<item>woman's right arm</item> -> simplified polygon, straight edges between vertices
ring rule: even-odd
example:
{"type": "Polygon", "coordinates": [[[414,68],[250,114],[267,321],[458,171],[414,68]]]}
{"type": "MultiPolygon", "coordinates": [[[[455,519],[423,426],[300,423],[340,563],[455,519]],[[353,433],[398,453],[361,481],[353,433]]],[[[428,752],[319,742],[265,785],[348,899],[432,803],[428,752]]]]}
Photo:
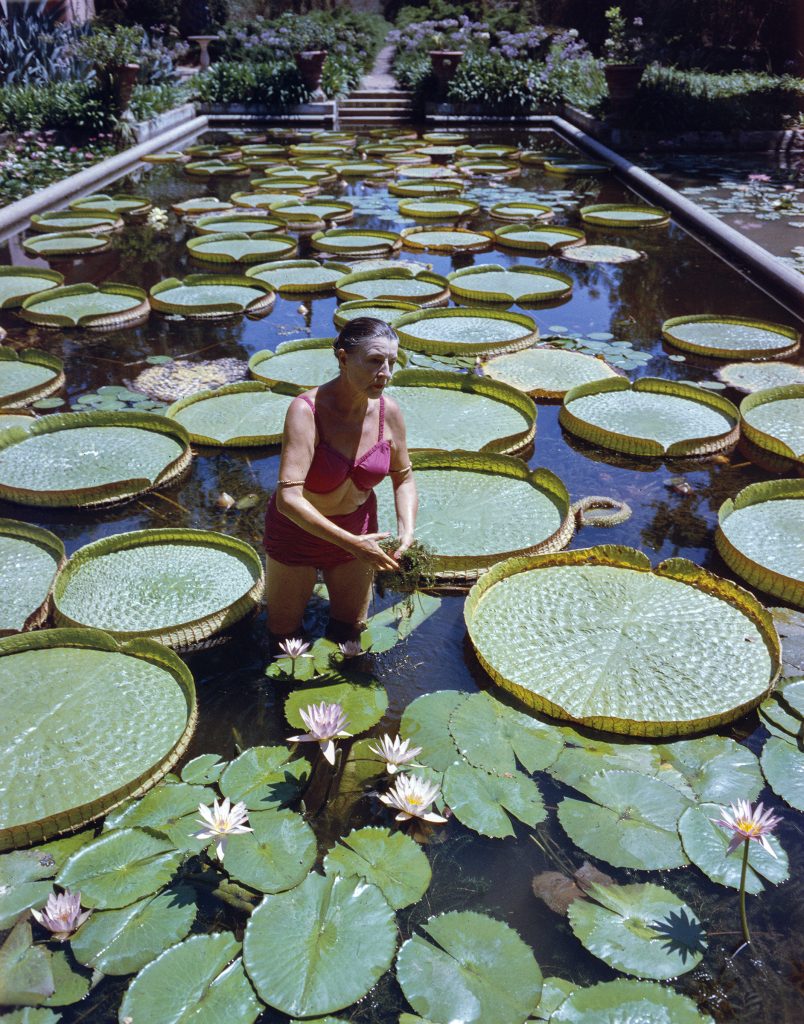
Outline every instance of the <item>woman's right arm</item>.
{"type": "Polygon", "coordinates": [[[279,511],[308,532],[340,547],[362,560],[370,562],[376,569],[397,569],[397,563],[378,546],[377,541],[390,535],[386,533],[354,535],[336,525],[319,511],[303,494],[304,482],[313,460],[315,448],[315,422],[313,412],[304,401],[293,401],[289,407],[285,421],[279,472],[279,483],[276,494],[276,506],[279,511]]]}

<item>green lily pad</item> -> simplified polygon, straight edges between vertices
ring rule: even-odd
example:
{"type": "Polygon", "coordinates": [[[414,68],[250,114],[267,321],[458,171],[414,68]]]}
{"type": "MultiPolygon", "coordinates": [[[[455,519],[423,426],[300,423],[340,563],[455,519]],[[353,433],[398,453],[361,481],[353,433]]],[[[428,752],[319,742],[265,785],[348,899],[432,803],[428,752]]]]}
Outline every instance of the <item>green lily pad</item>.
{"type": "Polygon", "coordinates": [[[400,737],[409,739],[412,747],[420,746],[423,750],[416,758],[437,771],[444,771],[452,764],[462,760],[449,730],[450,717],[467,698],[467,694],[454,690],[446,690],[422,695],[414,700],[405,708],[400,725],[400,737]]]}
{"type": "Polygon", "coordinates": [[[595,264],[600,263],[623,264],[643,259],[645,255],[642,251],[620,246],[599,244],[582,244],[563,248],[560,254],[561,258],[573,262],[595,264]]]}
{"type": "Polygon", "coordinates": [[[491,248],[493,243],[492,236],[487,233],[460,228],[441,228],[422,226],[405,229],[401,234],[405,247],[410,249],[449,253],[466,252],[482,252],[491,248]]]}
{"type": "Polygon", "coordinates": [[[309,775],[309,762],[303,758],[290,761],[291,754],[285,746],[251,747],[227,766],[219,782],[221,793],[233,803],[243,801],[250,811],[256,811],[276,809],[298,798],[302,784],[309,775]]]}
{"type": "MultiPolygon", "coordinates": [[[[749,395],[741,402],[742,430],[745,440],[760,450],[760,454],[769,456],[769,468],[785,472],[791,469],[797,472],[804,459],[804,383],[770,388],[749,395]]],[[[753,455],[749,447],[748,454],[753,455]]]]}
{"type": "Polygon", "coordinates": [[[26,1007],[3,1015],[4,1024],[59,1024],[61,1017],[57,1015],[52,1011],[46,1008],[26,1007]]]}
{"type": "Polygon", "coordinates": [[[197,910],[192,887],[179,885],[119,909],[94,912],[71,941],[72,952],[79,962],[106,975],[123,975],[137,972],[166,949],[185,938],[191,929],[197,910]]]}
{"type": "Polygon", "coordinates": [[[389,966],[396,947],[396,929],[394,914],[378,888],[355,878],[323,877],[312,872],[301,885],[287,893],[267,896],[253,913],[246,927],[244,942],[244,960],[250,977],[261,999],[270,1006],[290,1015],[309,1017],[329,1013],[350,1005],[367,993],[389,966]]]}
{"type": "Polygon", "coordinates": [[[214,318],[249,313],[254,315],[268,312],[275,303],[276,296],[272,288],[263,282],[243,276],[198,274],[188,276],[182,281],[175,278],[164,279],[150,289],[150,300],[152,308],[161,312],[193,318],[214,318]]]}
{"type": "Polygon", "coordinates": [[[538,253],[543,253],[561,250],[568,246],[584,244],[586,240],[584,233],[579,230],[562,226],[532,226],[517,224],[511,224],[495,229],[494,236],[497,246],[538,253]]]}
{"type": "Polygon", "coordinates": [[[0,519],[0,588],[5,595],[0,615],[0,637],[32,628],[42,622],[47,613],[46,605],[57,573],[65,560],[64,547],[60,539],[49,531],[14,520],[0,519]]]}
{"type": "Polygon", "coordinates": [[[661,886],[651,884],[629,885],[605,885],[593,883],[584,888],[589,899],[576,899],[569,905],[568,918],[574,934],[590,952],[617,970],[639,977],[660,980],[673,978],[694,968],[701,960],[706,947],[705,936],[699,920],[686,904],[661,886]]]}
{"type": "Polygon", "coordinates": [[[768,388],[796,384],[804,384],[804,366],[794,363],[775,360],[771,362],[742,362],[730,363],[717,369],[716,375],[721,382],[738,391],[749,394],[768,388]]]}
{"type": "Polygon", "coordinates": [[[248,166],[238,162],[227,160],[209,159],[211,160],[192,161],[183,165],[183,171],[190,176],[206,178],[219,177],[238,177],[247,175],[251,170],[248,166]]]}
{"type": "Polygon", "coordinates": [[[579,211],[581,219],[584,223],[607,227],[632,228],[639,228],[668,225],[670,219],[670,214],[661,208],[644,205],[610,204],[596,204],[581,207],[579,211]]]}
{"type": "Polygon", "coordinates": [[[337,364],[333,349],[334,338],[305,338],[280,344],[275,351],[262,350],[254,354],[249,361],[249,369],[251,376],[262,382],[269,384],[280,382],[306,388],[316,387],[332,379],[337,370],[337,364]]]}
{"type": "MultiPolygon", "coordinates": [[[[20,408],[31,403],[38,403],[63,386],[65,381],[62,361],[56,357],[33,349],[24,350],[19,352],[0,345],[0,410],[20,408]]],[[[56,404],[63,405],[63,399],[59,398],[56,404]]]]}
{"type": "Polygon", "coordinates": [[[183,854],[168,840],[141,828],[123,828],[103,835],[71,856],[56,879],[62,887],[81,891],[83,905],[101,910],[121,908],[156,892],[169,882],[182,860],[183,854]]]}
{"type": "Polygon", "coordinates": [[[538,710],[596,728],[633,735],[677,735],[735,719],[760,702],[773,686],[780,667],[779,649],[768,615],[757,601],[741,589],[681,559],[672,559],[652,570],[646,556],[632,549],[607,546],[499,562],[472,588],[465,609],[466,625],[478,656],[495,681],[538,710]],[[732,670],[737,660],[742,665],[739,674],[732,670]]]}
{"type": "Polygon", "coordinates": [[[42,946],[33,944],[32,929],[27,920],[19,920],[0,947],[0,1006],[39,1005],[54,993],[55,985],[52,958],[48,950],[42,946]]]}
{"type": "Polygon", "coordinates": [[[319,677],[312,685],[297,686],[285,701],[285,717],[291,726],[306,732],[307,728],[301,718],[300,711],[309,705],[323,702],[340,704],[348,719],[346,730],[354,735],[365,732],[380,721],[388,708],[388,695],[383,686],[362,681],[327,682],[319,677]]]}
{"type": "Polygon", "coordinates": [[[446,278],[426,272],[417,273],[403,268],[392,270],[372,270],[349,274],[340,278],[336,285],[336,292],[339,298],[349,300],[365,299],[370,300],[399,299],[423,305],[439,304],[449,298],[449,285],[446,278]]]}
{"type": "MultiPolygon", "coordinates": [[[[706,803],[687,809],[680,817],[678,827],[686,855],[701,871],[718,884],[736,889],[740,888],[742,864],[742,846],[730,854],[726,853],[732,835],[715,823],[715,819],[722,817],[723,809],[720,803],[706,803]]],[[[746,891],[750,893],[763,892],[764,883],[780,884],[789,878],[788,858],[776,836],[768,836],[768,841],[777,856],[770,855],[759,843],[749,841],[749,862],[746,877],[746,891]]]]}
{"type": "Polygon", "coordinates": [[[670,743],[656,748],[660,758],[660,778],[667,767],[671,767],[682,775],[700,801],[713,802],[725,804],[742,799],[754,802],[762,788],[762,776],[757,758],[748,748],[727,737],[713,735],[670,743]]]}
{"type": "Polygon", "coordinates": [[[575,988],[565,1001],[561,1003],[550,1019],[553,1024],[642,1024],[713,1024],[712,1017],[699,1012],[694,1002],[687,997],[656,983],[622,979],[598,984],[588,988],[575,988]]]}
{"type": "Polygon", "coordinates": [[[359,230],[344,228],[337,228],[322,232],[316,232],[311,237],[311,245],[318,251],[347,255],[388,254],[399,248],[402,242],[400,235],[392,232],[380,231],[359,230]]]}
{"type": "Polygon", "coordinates": [[[500,775],[516,771],[517,761],[529,773],[544,769],[553,763],[564,746],[564,739],[556,727],[544,724],[503,704],[487,693],[472,694],[457,706],[450,718],[449,728],[458,749],[473,766],[500,775]]]}
{"type": "Polygon", "coordinates": [[[504,838],[515,834],[509,814],[531,827],[547,818],[547,814],[537,783],[515,769],[500,776],[474,767],[464,761],[450,766],[444,774],[442,795],[458,820],[471,829],[492,838],[504,838]]]}
{"type": "Polygon", "coordinates": [[[397,978],[406,998],[418,1014],[436,1021],[461,1021],[466,1024],[524,1024],[539,1002],[542,988],[542,975],[530,949],[510,926],[487,915],[465,911],[448,913],[429,919],[421,928],[432,941],[417,934],[403,944],[398,954],[396,968],[397,978]]]}
{"type": "Polygon", "coordinates": [[[499,220],[522,221],[536,221],[545,222],[553,219],[554,211],[549,205],[527,201],[517,201],[511,202],[505,201],[491,205],[489,212],[492,217],[499,220]]]}
{"type": "Polygon", "coordinates": [[[402,344],[407,350],[438,355],[487,355],[529,347],[538,338],[538,331],[533,320],[526,315],[488,310],[483,311],[461,308],[426,309],[406,314],[393,323],[402,344]]]}
{"type": "Polygon", "coordinates": [[[774,792],[792,807],[798,810],[804,810],[804,754],[794,743],[778,737],[772,736],[765,744],[761,757],[761,766],[766,779],[774,792]]]}
{"type": "Polygon", "coordinates": [[[177,821],[188,815],[195,814],[200,803],[210,803],[216,795],[212,789],[202,785],[193,785],[184,783],[163,783],[153,789],[143,797],[134,799],[107,815],[104,824],[104,831],[125,827],[146,827],[165,832],[177,821]]]}
{"type": "Polygon", "coordinates": [[[138,218],[146,215],[152,207],[151,200],[144,196],[132,195],[122,193],[113,195],[99,193],[85,196],[70,203],[70,210],[81,212],[120,214],[124,217],[138,218]]]}
{"type": "Polygon", "coordinates": [[[170,646],[187,647],[233,625],[254,609],[262,597],[264,582],[261,561],[252,547],[239,539],[210,531],[177,529],[169,530],[158,529],[111,535],[76,551],[61,574],[54,593],[55,616],[58,623],[94,627],[120,637],[148,636],[170,646]]]}
{"type": "Polygon", "coordinates": [[[766,359],[795,353],[800,343],[800,335],[792,328],[777,323],[726,316],[722,317],[707,314],[677,317],[664,321],[661,328],[663,337],[678,348],[695,353],[720,359],[766,359]]]}
{"type": "Polygon", "coordinates": [[[305,259],[301,260],[282,260],[249,268],[246,272],[247,277],[263,281],[283,295],[328,293],[334,290],[335,282],[345,273],[329,264],[322,264],[315,260],[305,259]]]}
{"type": "Polygon", "coordinates": [[[145,291],[135,286],[114,283],[97,286],[89,284],[79,284],[55,288],[31,295],[23,301],[19,315],[30,322],[48,327],[80,327],[98,329],[124,326],[149,315],[149,303],[145,291]]]}
{"type": "Polygon", "coordinates": [[[674,789],[652,778],[629,771],[605,770],[575,784],[594,804],[565,797],[558,806],[559,821],[575,844],[593,856],[617,867],[627,867],[645,870],[658,870],[682,866],[687,863],[677,832],[678,820],[690,802],[674,789]]]}
{"type": "Polygon", "coordinates": [[[291,388],[289,393],[255,381],[251,381],[224,386],[213,391],[200,392],[178,400],[166,411],[166,416],[182,425],[194,443],[221,446],[234,446],[275,445],[281,442],[284,420],[296,389],[291,388]]]}
{"type": "Polygon", "coordinates": [[[119,1010],[119,1020],[174,1022],[186,1021],[189,1012],[197,1024],[211,1024],[225,1019],[228,1024],[252,1024],[260,1014],[262,1009],[244,972],[241,960],[237,955],[240,945],[229,932],[206,935],[195,935],[168,949],[139,972],[127,990],[119,1010]]]}
{"type": "Polygon", "coordinates": [[[253,833],[232,836],[227,842],[225,857],[226,870],[232,878],[260,892],[275,893],[291,889],[300,884],[314,865],[317,854],[316,838],[311,828],[300,815],[288,810],[265,810],[250,813],[248,823],[253,833]]]}
{"type": "Polygon", "coordinates": [[[0,270],[0,308],[5,309],[18,307],[24,299],[33,294],[61,286],[64,280],[63,275],[57,272],[34,267],[2,266],[0,270]]]}
{"type": "Polygon", "coordinates": [[[274,258],[283,259],[293,255],[296,250],[296,242],[292,237],[278,234],[267,235],[257,232],[250,234],[232,232],[209,234],[187,240],[186,245],[190,253],[196,260],[222,264],[255,264],[274,258]]]}
{"type": "Polygon", "coordinates": [[[489,360],[484,367],[485,376],[508,384],[536,398],[549,399],[560,399],[571,389],[579,385],[616,376],[616,371],[602,359],[572,351],[548,348],[531,348],[518,352],[499,355],[489,360]]]}
{"type": "Polygon", "coordinates": [[[48,232],[48,233],[28,238],[23,241],[23,249],[29,256],[37,256],[48,259],[68,258],[75,255],[93,252],[97,252],[110,248],[110,235],[97,235],[74,232],[48,232]]]}
{"type": "Polygon", "coordinates": [[[464,183],[456,180],[446,180],[429,182],[425,181],[404,180],[396,182],[389,182],[388,191],[391,195],[414,198],[448,196],[460,195],[464,189],[464,183]]]}
{"type": "Polygon", "coordinates": [[[427,857],[420,846],[403,833],[375,827],[366,827],[351,832],[328,852],[324,861],[324,869],[327,875],[339,874],[345,877],[355,875],[378,887],[392,908],[398,910],[417,902],[424,895],[431,881],[432,873],[427,857]]]}
{"type": "Polygon", "coordinates": [[[187,783],[204,785],[217,783],[227,763],[215,754],[202,754],[191,760],[182,768],[181,775],[182,780],[187,783]]]}
{"type": "Polygon", "coordinates": [[[171,205],[171,210],[179,216],[190,216],[207,214],[213,212],[224,212],[233,208],[233,203],[214,196],[198,196],[171,205]]]}
{"type": "Polygon", "coordinates": [[[350,300],[337,307],[333,313],[333,321],[336,327],[340,328],[353,319],[367,317],[381,320],[393,326],[402,316],[419,308],[414,303],[397,300],[385,300],[381,301],[367,300],[350,300]]]}
{"type": "Polygon", "coordinates": [[[573,286],[572,278],[557,272],[533,267],[519,266],[505,267],[495,264],[483,264],[454,271],[449,276],[450,288],[453,296],[469,302],[488,302],[525,305],[559,301],[569,297],[573,286]]]}
{"type": "Polygon", "coordinates": [[[123,220],[115,213],[108,214],[73,211],[53,211],[40,214],[34,214],[31,218],[31,225],[34,230],[41,233],[62,232],[69,232],[93,234],[107,233],[118,229],[123,226],[123,220]]]}
{"type": "Polygon", "coordinates": [[[425,219],[434,219],[445,220],[467,216],[477,211],[479,207],[476,202],[459,198],[451,198],[447,196],[423,196],[418,198],[408,198],[399,203],[399,212],[404,216],[425,219]]]}

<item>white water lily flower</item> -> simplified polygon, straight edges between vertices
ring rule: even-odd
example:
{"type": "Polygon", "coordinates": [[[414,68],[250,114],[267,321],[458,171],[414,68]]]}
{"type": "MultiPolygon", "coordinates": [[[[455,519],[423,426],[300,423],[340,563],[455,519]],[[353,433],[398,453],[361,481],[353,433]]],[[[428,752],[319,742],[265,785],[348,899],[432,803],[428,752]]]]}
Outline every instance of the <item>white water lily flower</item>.
{"type": "Polygon", "coordinates": [[[281,651],[294,662],[300,658],[312,658],[312,654],[307,653],[310,649],[310,644],[299,638],[289,638],[279,643],[277,648],[281,651]]]}
{"type": "Polygon", "coordinates": [[[308,730],[306,734],[292,736],[287,738],[289,742],[318,742],[323,755],[330,764],[335,765],[335,747],[334,740],[338,738],[349,738],[352,734],[343,730],[349,721],[340,704],[336,703],[327,703],[323,701],[318,705],[308,705],[306,709],[300,710],[300,715],[308,730]]]}
{"type": "Polygon", "coordinates": [[[198,823],[204,826],[201,831],[191,834],[193,838],[203,840],[214,839],[216,843],[216,851],[218,859],[223,861],[226,842],[231,835],[242,834],[254,831],[247,825],[248,815],[245,803],[241,801],[231,805],[227,797],[222,802],[214,801],[210,808],[201,803],[198,808],[203,820],[197,819],[198,823]]]}
{"type": "Polygon", "coordinates": [[[783,819],[774,815],[771,810],[763,811],[763,804],[759,803],[753,811],[749,800],[739,800],[730,805],[730,811],[720,808],[723,817],[719,819],[712,819],[716,824],[733,833],[727,850],[727,854],[738,848],[742,842],[756,841],[769,853],[776,858],[777,855],[765,837],[772,832],[783,819]]]}
{"type": "Polygon", "coordinates": [[[360,640],[349,640],[339,644],[339,649],[344,658],[351,658],[359,656],[364,653],[360,640]]]}
{"type": "Polygon", "coordinates": [[[380,801],[397,810],[396,821],[402,821],[417,818],[434,823],[445,823],[447,818],[426,810],[440,794],[439,786],[419,776],[407,774],[402,774],[396,780],[394,786],[388,793],[380,796],[380,801]]]}
{"type": "Polygon", "coordinates": [[[424,767],[415,763],[413,759],[422,751],[421,747],[409,749],[410,739],[402,740],[398,736],[393,738],[386,734],[379,739],[379,747],[369,746],[370,750],[386,761],[386,769],[389,774],[395,774],[400,766],[408,764],[412,767],[424,767]]]}
{"type": "Polygon", "coordinates": [[[42,911],[32,910],[31,913],[37,922],[52,933],[52,938],[62,942],[69,938],[86,920],[90,916],[91,910],[81,912],[81,895],[80,891],[72,893],[66,888],[63,894],[51,893],[48,897],[46,904],[42,911]]]}

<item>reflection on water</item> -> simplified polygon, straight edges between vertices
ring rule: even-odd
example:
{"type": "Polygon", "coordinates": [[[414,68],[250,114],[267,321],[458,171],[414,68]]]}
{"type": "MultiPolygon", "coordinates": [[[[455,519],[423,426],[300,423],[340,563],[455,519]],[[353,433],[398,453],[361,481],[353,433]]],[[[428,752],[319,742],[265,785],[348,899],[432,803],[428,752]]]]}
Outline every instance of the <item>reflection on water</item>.
{"type": "MultiPolygon", "coordinates": [[[[570,300],[531,311],[543,334],[610,332],[652,358],[631,374],[690,380],[709,379],[714,363],[694,356],[673,359],[660,338],[660,324],[668,317],[705,312],[734,314],[790,323],[790,315],[675,226],[637,231],[587,227],[588,242],[634,246],[648,254],[644,262],[593,265],[494,251],[478,255],[401,254],[398,258],[431,263],[437,274],[484,263],[546,267],[570,275],[574,285],[570,300]]],[[[669,556],[685,556],[722,575],[730,575],[713,548],[713,531],[720,502],[765,475],[736,453],[689,461],[646,462],[601,451],[563,433],[558,423],[558,404],[540,402],[535,447],[528,465],[548,467],[565,481],[573,501],[586,495],[610,495],[631,505],[633,518],[611,529],[585,527],[572,539],[573,548],[609,542],[643,548],[654,563],[669,556]]],[[[726,958],[739,941],[735,892],[711,885],[694,869],[664,873],[614,872],[617,881],[664,881],[704,922],[711,944],[701,966],[674,984],[723,1022],[798,1021],[804,970],[797,934],[803,922],[801,817],[784,807],[780,837],[791,858],[791,881],[750,903],[754,946],[730,966],[726,958]]],[[[511,923],[534,950],[543,971],[584,983],[612,978],[614,973],[583,950],[565,923],[531,893],[532,876],[561,862],[578,868],[585,856],[572,847],[552,814],[537,830],[538,845],[518,823],[516,839],[488,840],[452,823],[427,850],[434,867],[434,882],[423,902],[399,915],[403,934],[435,912],[458,908],[484,909],[511,923]]],[[[291,338],[332,336],[334,297],[278,298],[272,313],[258,320],[184,321],[153,315],[144,326],[100,334],[32,328],[7,310],[0,317],[13,346],[36,346],[65,359],[69,401],[106,384],[126,384],[145,368],[147,355],[246,359],[291,338]]],[[[200,450],[191,474],[179,486],[103,511],[52,510],[0,505],[0,514],[47,526],[63,537],[68,551],[111,533],[170,524],[231,532],[259,547],[264,503],[277,482],[277,449],[200,450]],[[223,513],[214,503],[222,490],[235,497],[258,493],[262,504],[242,512],[223,513]]],[[[240,627],[232,644],[189,657],[198,688],[201,721],[187,757],[211,750],[229,758],[241,747],[283,742],[287,729],[281,712],[286,689],[264,678],[265,657],[259,642],[263,616],[240,627]]],[[[394,728],[410,700],[434,689],[478,690],[490,685],[465,639],[462,596],[450,596],[405,644],[376,660],[375,668],[391,699],[384,726],[394,728]]],[[[61,265],[68,282],[113,280],[149,287],[164,278],[209,270],[192,264],[183,245],[191,230],[172,216],[167,236],[135,224],[116,237],[109,251],[61,265]]],[[[635,197],[614,178],[565,180],[528,166],[510,186],[481,184],[465,193],[487,206],[508,198],[546,200],[559,207],[554,223],[576,226],[578,204],[630,202],[635,197]]],[[[159,207],[204,193],[224,198],[245,187],[242,180],[199,182],[170,165],[148,165],[114,188],[146,195],[159,207]]],[[[353,227],[398,230],[414,223],[397,215],[398,198],[357,182],[333,191],[357,205],[353,227]]],[[[349,1017],[366,1024],[393,1024],[404,1004],[391,974],[349,1017]]],[[[378,803],[346,797],[321,820],[319,832],[329,840],[368,819],[378,803]]],[[[103,982],[88,1017],[86,1005],[66,1010],[63,1021],[116,1021],[118,983],[103,982]]],[[[503,140],[536,147],[546,142],[542,134],[515,131],[473,133],[472,142],[503,140]]],[[[753,715],[730,731],[758,751],[763,733],[753,715]]],[[[25,256],[18,237],[0,250],[2,262],[46,266],[25,256]]],[[[539,779],[547,805],[554,808],[564,789],[542,772],[539,779]]],[[[453,224],[489,230],[501,224],[482,212],[453,224]]],[[[321,605],[312,605],[307,625],[320,632],[325,617],[321,605]]],[[[310,256],[309,240],[301,236],[298,259],[310,256]]],[[[268,1011],[265,1021],[286,1020],[268,1011]]]]}

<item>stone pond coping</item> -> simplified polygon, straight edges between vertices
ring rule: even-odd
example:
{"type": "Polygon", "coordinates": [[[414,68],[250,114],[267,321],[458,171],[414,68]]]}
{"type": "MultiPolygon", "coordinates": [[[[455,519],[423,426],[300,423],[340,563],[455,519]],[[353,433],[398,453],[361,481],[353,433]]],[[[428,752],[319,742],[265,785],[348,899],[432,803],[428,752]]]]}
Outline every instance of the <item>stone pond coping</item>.
{"type": "Polygon", "coordinates": [[[26,197],[0,208],[0,243],[26,227],[32,215],[55,208],[59,209],[78,196],[98,190],[134,168],[145,155],[161,150],[179,147],[209,126],[206,116],[196,116],[193,104],[185,104],[151,120],[134,125],[135,138],[141,134],[146,137],[132,147],[96,163],[77,173],[45,187],[26,197]]]}

